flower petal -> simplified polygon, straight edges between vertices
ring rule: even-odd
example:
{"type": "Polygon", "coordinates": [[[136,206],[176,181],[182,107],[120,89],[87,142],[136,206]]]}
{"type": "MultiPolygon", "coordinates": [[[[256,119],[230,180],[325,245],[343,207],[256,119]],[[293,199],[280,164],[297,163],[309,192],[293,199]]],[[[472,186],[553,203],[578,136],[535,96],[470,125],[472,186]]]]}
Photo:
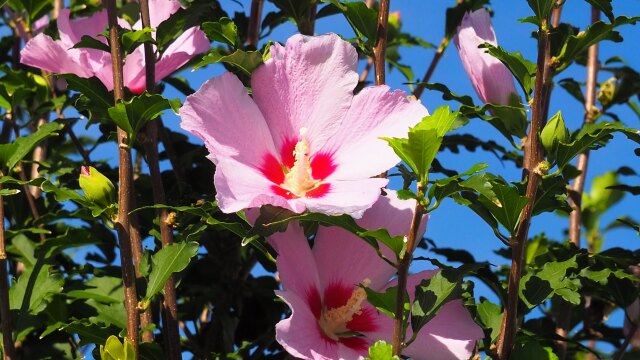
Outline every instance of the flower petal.
{"type": "Polygon", "coordinates": [[[142,45],[137,47],[134,51],[127,55],[124,60],[123,71],[123,75],[124,85],[136,94],[142,93],[146,88],[146,74],[145,67],[144,48],[142,45]]]}
{"type": "Polygon", "coordinates": [[[478,46],[487,42],[497,47],[496,35],[491,24],[490,15],[486,9],[481,9],[465,14],[458,30],[454,38],[454,42],[457,48],[464,67],[471,80],[473,85],[481,100],[486,103],[492,103],[502,105],[508,105],[512,93],[517,93],[511,73],[498,59],[486,53],[485,49],[479,49],[478,46]]]}
{"type": "Polygon", "coordinates": [[[57,20],[57,24],[61,41],[66,46],[71,47],[81,40],[82,36],[86,35],[91,37],[95,37],[106,29],[108,21],[106,10],[102,10],[95,13],[88,17],[77,17],[70,21],[70,10],[65,8],[60,10],[57,20]]]}
{"type": "Polygon", "coordinates": [[[297,199],[304,203],[307,209],[314,212],[319,212],[331,215],[347,214],[355,218],[361,218],[365,210],[372,206],[380,196],[380,190],[388,183],[388,179],[378,178],[371,178],[354,181],[334,181],[329,183],[329,188],[328,192],[320,197],[312,198],[297,199]]]}
{"type": "Polygon", "coordinates": [[[484,337],[482,330],[473,320],[461,300],[454,300],[444,305],[437,315],[420,330],[415,341],[403,352],[414,359],[444,360],[455,359],[469,359],[473,353],[476,341],[484,337]],[[429,354],[428,358],[424,354],[429,354]]]}
{"type": "Polygon", "coordinates": [[[183,66],[192,58],[196,55],[206,52],[210,47],[210,43],[203,31],[197,27],[193,27],[188,29],[176,39],[173,43],[168,46],[160,60],[156,64],[156,82],[169,75],[183,66]]]}
{"type": "Polygon", "coordinates": [[[232,159],[224,158],[216,161],[216,171],[214,177],[214,183],[217,191],[216,198],[219,208],[225,213],[231,213],[239,211],[243,209],[259,207],[265,204],[269,204],[289,209],[297,213],[303,212],[305,208],[303,203],[299,201],[289,201],[273,193],[271,188],[273,185],[264,175],[254,168],[232,159]]]}
{"type": "Polygon", "coordinates": [[[61,43],[44,34],[39,34],[28,42],[21,52],[21,63],[48,71],[57,74],[71,73],[86,78],[94,76],[90,69],[80,63],[80,58],[72,55],[77,55],[78,50],[72,51],[63,47],[61,43]]]}
{"type": "Polygon", "coordinates": [[[269,243],[274,247],[278,254],[277,261],[277,266],[282,286],[285,291],[293,293],[302,298],[308,300],[309,296],[319,295],[319,283],[317,267],[306,237],[302,228],[298,222],[293,222],[288,225],[287,231],[274,234],[268,238],[269,243]],[[317,294],[309,294],[314,291],[317,294]]]}
{"type": "Polygon", "coordinates": [[[428,111],[419,101],[409,100],[404,92],[399,90],[389,93],[389,87],[385,85],[365,88],[355,96],[351,105],[338,131],[329,140],[319,152],[333,154],[333,158],[337,166],[335,171],[328,179],[350,180],[378,175],[396,165],[400,160],[391,147],[379,137],[406,137],[410,127],[415,125],[428,115],[428,111]]]}
{"type": "MultiPolygon", "coordinates": [[[[454,300],[444,305],[437,315],[420,330],[415,341],[403,351],[403,354],[415,360],[465,360],[470,358],[473,353],[475,342],[484,336],[482,330],[473,320],[460,300],[454,300]]],[[[380,314],[378,321],[379,330],[365,334],[372,339],[381,339],[391,342],[393,334],[393,321],[390,317],[380,314]]],[[[434,275],[439,270],[427,270],[409,276],[407,280],[407,288],[411,302],[415,297],[415,288],[422,280],[427,279],[434,275]]],[[[389,283],[387,287],[397,286],[397,279],[389,283]]],[[[406,332],[409,339],[412,335],[410,327],[406,332]]]]}
{"type": "Polygon", "coordinates": [[[150,12],[150,26],[155,29],[157,28],[159,24],[166,20],[173,14],[178,11],[181,7],[179,1],[173,0],[150,0],[149,3],[150,8],[154,10],[150,12]]]}
{"type": "MultiPolygon", "coordinates": [[[[371,288],[377,290],[382,288],[395,273],[395,268],[379,258],[373,247],[357,236],[339,227],[320,227],[316,235],[313,253],[317,263],[322,288],[325,289],[329,284],[336,283],[352,286],[359,284],[365,279],[371,280],[371,288]]],[[[381,196],[373,206],[365,212],[363,217],[357,223],[365,228],[376,229],[383,227],[402,227],[401,232],[394,232],[398,229],[390,229],[392,234],[397,235],[408,231],[413,211],[410,202],[398,200],[395,192],[389,191],[389,197],[381,196]],[[394,224],[394,220],[400,222],[400,226],[394,224]]],[[[385,247],[385,256],[394,259],[392,252],[385,247]]]]}
{"type": "MultiPolygon", "coordinates": [[[[271,135],[263,117],[258,108],[248,94],[246,89],[237,77],[229,72],[205,82],[197,92],[187,97],[186,102],[179,112],[182,119],[180,126],[203,140],[209,151],[211,157],[216,164],[222,158],[234,159],[257,169],[262,165],[264,155],[276,153],[271,135]]],[[[237,181],[237,177],[233,173],[225,175],[232,181],[237,181]]],[[[217,168],[217,172],[223,171],[217,168]]],[[[223,192],[218,189],[219,194],[223,192]]]]}
{"type": "Polygon", "coordinates": [[[288,318],[279,322],[276,326],[276,339],[284,348],[288,353],[295,357],[303,359],[320,360],[329,360],[338,359],[338,344],[328,340],[323,336],[314,315],[305,301],[293,293],[288,291],[277,291],[276,294],[288,304],[292,311],[292,315],[288,318]]]}
{"type": "MultiPolygon", "coordinates": [[[[386,195],[381,197],[371,209],[367,210],[363,218],[358,222],[360,226],[372,230],[380,228],[386,228],[390,235],[397,236],[408,234],[415,209],[416,202],[414,199],[402,200],[398,198],[397,192],[393,190],[385,189],[386,195]]],[[[426,230],[426,224],[429,217],[424,215],[418,233],[419,238],[422,238],[426,230]]]]}
{"type": "Polygon", "coordinates": [[[253,72],[252,79],[252,86],[254,98],[265,117],[273,136],[277,149],[281,149],[286,142],[298,137],[301,129],[306,127],[312,153],[321,147],[336,131],[353,98],[353,91],[358,81],[358,75],[356,71],[357,57],[356,51],[349,43],[342,40],[334,33],[322,36],[314,37],[295,35],[288,40],[284,48],[278,44],[271,47],[271,59],[253,72]]]}

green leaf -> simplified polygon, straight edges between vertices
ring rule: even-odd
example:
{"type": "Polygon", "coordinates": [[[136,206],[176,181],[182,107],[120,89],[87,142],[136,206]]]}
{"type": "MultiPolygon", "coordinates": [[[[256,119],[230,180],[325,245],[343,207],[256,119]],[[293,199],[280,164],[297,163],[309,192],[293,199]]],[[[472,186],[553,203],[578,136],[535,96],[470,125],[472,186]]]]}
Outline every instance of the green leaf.
{"type": "Polygon", "coordinates": [[[623,40],[620,34],[613,29],[619,26],[629,24],[635,24],[640,18],[640,17],[632,17],[620,16],[610,23],[606,23],[602,21],[595,22],[584,31],[572,36],[568,37],[566,42],[556,59],[552,59],[556,64],[556,71],[559,72],[569,66],[575,59],[592,45],[604,40],[608,40],[616,42],[620,42],[623,40]]]}
{"type": "Polygon", "coordinates": [[[71,335],[79,335],[80,341],[78,345],[82,346],[94,344],[104,344],[109,336],[113,334],[106,328],[94,323],[88,323],[84,320],[77,320],[63,327],[64,330],[71,335]]]}
{"type": "Polygon", "coordinates": [[[613,13],[613,9],[611,4],[611,0],[585,0],[589,3],[594,7],[602,11],[609,20],[609,21],[614,22],[615,18],[613,13]]]}
{"type": "Polygon", "coordinates": [[[414,333],[416,333],[433,318],[446,303],[460,296],[460,286],[464,276],[466,276],[476,271],[480,268],[486,266],[486,263],[464,264],[458,268],[444,268],[434,274],[431,278],[423,280],[416,288],[415,299],[412,306],[411,319],[411,326],[414,333]]]}
{"type": "Polygon", "coordinates": [[[507,185],[497,181],[492,181],[492,190],[495,195],[495,199],[491,199],[483,195],[479,197],[479,200],[494,217],[501,224],[513,235],[516,230],[522,210],[528,202],[527,198],[523,196],[520,196],[517,188],[507,185]]]}
{"type": "Polygon", "coordinates": [[[231,66],[239,70],[246,75],[250,75],[257,67],[263,63],[262,54],[257,51],[249,51],[237,50],[229,54],[222,53],[220,49],[213,48],[209,52],[209,53],[204,56],[201,61],[194,66],[194,70],[210,64],[220,63],[221,62],[231,66]]]}
{"type": "Polygon", "coordinates": [[[372,238],[377,240],[384,244],[392,250],[398,259],[403,255],[406,248],[406,244],[404,240],[404,236],[391,236],[387,229],[381,228],[379,229],[359,232],[359,236],[365,238],[372,238]]]}
{"type": "Polygon", "coordinates": [[[75,299],[91,299],[104,304],[121,304],[124,300],[122,289],[122,281],[120,278],[104,276],[95,276],[84,283],[82,287],[83,288],[70,290],[65,293],[67,297],[75,299]]]}
{"type": "Polygon", "coordinates": [[[57,131],[61,130],[64,126],[60,123],[56,122],[51,122],[43,125],[35,132],[27,136],[18,137],[12,144],[0,144],[0,166],[4,169],[12,170],[18,162],[19,162],[27,155],[28,155],[35,146],[42,141],[47,138],[58,135],[57,131]]]}
{"type": "Polygon", "coordinates": [[[110,53],[110,47],[106,44],[95,38],[87,35],[83,35],[80,41],[73,46],[74,49],[81,48],[85,48],[94,49],[110,53]]]}
{"type": "Polygon", "coordinates": [[[150,42],[154,42],[151,34],[154,30],[150,28],[143,28],[145,29],[126,31],[122,32],[121,36],[122,46],[122,51],[126,54],[130,54],[138,46],[143,43],[150,42]]]}
{"type": "Polygon", "coordinates": [[[222,17],[216,22],[205,22],[200,26],[210,40],[220,42],[233,47],[236,47],[239,42],[238,31],[236,24],[230,19],[226,17],[222,17]]]}
{"type": "Polygon", "coordinates": [[[124,339],[124,343],[120,342],[119,338],[112,335],[106,340],[105,344],[100,346],[100,355],[102,360],[134,360],[137,358],[135,352],[134,346],[132,342],[126,338],[124,339]]]}
{"type": "Polygon", "coordinates": [[[528,102],[531,98],[531,94],[534,86],[533,80],[536,72],[536,64],[524,58],[520,52],[509,52],[500,47],[496,47],[489,43],[485,43],[479,46],[481,48],[486,48],[488,53],[504,63],[514,76],[523,90],[528,102]]]}
{"type": "Polygon", "coordinates": [[[330,3],[337,7],[342,12],[356,34],[362,41],[368,43],[371,47],[376,38],[378,13],[376,9],[367,7],[365,3],[361,1],[342,2],[338,0],[321,0],[324,2],[330,3]]]}
{"type": "Polygon", "coordinates": [[[582,104],[584,104],[585,100],[584,94],[582,92],[581,86],[578,82],[571,78],[566,78],[558,81],[558,84],[577,100],[582,104]]]}
{"type": "Polygon", "coordinates": [[[59,272],[53,271],[49,265],[37,265],[32,268],[29,268],[21,274],[17,281],[9,290],[10,306],[12,310],[19,310],[23,313],[27,313],[35,315],[43,311],[55,295],[61,293],[64,280],[59,272]]]}
{"type": "Polygon", "coordinates": [[[182,242],[173,244],[164,247],[152,256],[152,268],[150,274],[145,298],[150,299],[162,290],[166,282],[173,273],[182,271],[186,268],[190,261],[197,253],[199,245],[194,242],[182,242]]]}
{"type": "Polygon", "coordinates": [[[545,301],[554,294],[561,296],[566,300],[576,305],[580,303],[580,296],[577,290],[577,286],[568,276],[568,270],[578,268],[577,260],[577,255],[574,256],[564,261],[551,261],[544,264],[539,272],[526,274],[521,280],[520,297],[527,306],[530,309],[545,301]]]}
{"type": "Polygon", "coordinates": [[[520,337],[514,346],[511,354],[510,359],[527,360],[559,360],[558,356],[554,353],[552,348],[543,346],[537,341],[527,335],[526,337],[520,337]]]}
{"type": "Polygon", "coordinates": [[[395,311],[397,295],[397,286],[387,288],[384,292],[377,292],[367,287],[363,287],[367,295],[367,302],[368,302],[379,310],[387,315],[392,318],[395,316],[395,311]]]}
{"type": "Polygon", "coordinates": [[[76,91],[82,94],[77,100],[75,105],[78,110],[87,112],[91,120],[105,121],[109,119],[108,110],[113,104],[113,98],[109,96],[108,91],[102,82],[95,77],[87,79],[79,77],[73,74],[61,74],[56,77],[66,80],[69,89],[76,91]]]}
{"type": "Polygon", "coordinates": [[[401,360],[398,356],[393,355],[393,349],[391,345],[386,342],[382,340],[377,340],[374,344],[370,346],[368,351],[369,355],[365,360],[401,360]]]}
{"type": "Polygon", "coordinates": [[[164,110],[177,108],[179,103],[179,99],[168,100],[161,95],[155,94],[152,95],[145,91],[143,94],[134,97],[129,101],[120,102],[114,106],[108,109],[109,116],[115,122],[117,126],[127,132],[129,143],[133,143],[141,129],[148,123],[157,117],[161,115],[164,110]]]}
{"type": "Polygon", "coordinates": [[[556,0],[527,0],[530,7],[532,9],[539,20],[546,19],[548,18],[552,9],[556,2],[556,0]]]}
{"type": "Polygon", "coordinates": [[[428,176],[431,165],[439,149],[445,134],[450,131],[459,115],[457,112],[451,112],[448,106],[438,107],[432,115],[426,117],[409,131],[408,138],[383,138],[393,148],[395,153],[413,170],[418,177],[420,182],[425,185],[428,181],[428,176]]]}
{"type": "Polygon", "coordinates": [[[503,316],[502,310],[500,306],[492,303],[484,298],[477,306],[477,313],[480,320],[484,325],[485,328],[491,330],[490,337],[492,341],[496,340],[499,334],[503,316]]]}
{"type": "Polygon", "coordinates": [[[588,149],[595,149],[601,147],[602,143],[612,138],[612,134],[616,132],[623,133],[626,137],[640,145],[640,134],[639,130],[627,128],[620,123],[615,123],[601,122],[596,124],[585,124],[581,130],[573,135],[571,141],[567,143],[561,142],[558,144],[558,148],[555,154],[555,159],[549,158],[550,161],[554,161],[558,167],[560,171],[574,158],[579,154],[588,149]]]}

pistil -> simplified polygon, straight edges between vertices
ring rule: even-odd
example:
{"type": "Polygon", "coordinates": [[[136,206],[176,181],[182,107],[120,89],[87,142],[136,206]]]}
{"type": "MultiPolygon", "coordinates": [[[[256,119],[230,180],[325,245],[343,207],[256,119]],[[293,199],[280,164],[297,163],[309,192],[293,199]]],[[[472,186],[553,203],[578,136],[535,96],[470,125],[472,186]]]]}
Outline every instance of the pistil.
{"type": "Polygon", "coordinates": [[[320,181],[314,180],[311,173],[311,166],[309,152],[309,143],[306,137],[307,128],[302,128],[300,131],[300,140],[296,143],[294,151],[294,157],[295,161],[293,167],[286,173],[284,182],[280,186],[298,197],[304,197],[308,191],[314,189],[319,185],[320,181]]]}
{"type": "Polygon", "coordinates": [[[366,292],[364,288],[370,285],[371,282],[368,278],[362,281],[362,287],[358,287],[353,291],[351,296],[344,305],[336,308],[328,309],[323,309],[322,315],[318,321],[319,325],[327,337],[337,341],[341,335],[350,332],[346,325],[353,319],[354,315],[358,315],[362,313],[362,304],[367,298],[366,292]]]}

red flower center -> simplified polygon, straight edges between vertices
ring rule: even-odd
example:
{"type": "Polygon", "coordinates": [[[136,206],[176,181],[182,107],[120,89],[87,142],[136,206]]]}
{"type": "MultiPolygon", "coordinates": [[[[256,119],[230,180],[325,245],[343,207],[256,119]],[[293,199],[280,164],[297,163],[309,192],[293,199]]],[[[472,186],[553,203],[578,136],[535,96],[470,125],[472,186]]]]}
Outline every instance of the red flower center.
{"type": "Polygon", "coordinates": [[[309,143],[305,135],[307,130],[303,128],[298,139],[289,139],[284,142],[280,150],[281,162],[272,154],[265,154],[260,169],[264,176],[275,184],[271,188],[274,193],[287,199],[302,198],[318,198],[328,194],[331,185],[322,181],[336,170],[331,154],[325,153],[310,154],[309,143]]]}
{"type": "MultiPolygon", "coordinates": [[[[366,299],[366,294],[363,288],[350,286],[337,282],[331,284],[324,290],[324,303],[317,289],[313,288],[307,292],[307,302],[318,323],[318,329],[325,341],[342,344],[359,352],[366,353],[370,343],[369,339],[362,335],[363,333],[377,331],[379,326],[376,322],[375,310],[370,307],[364,307],[363,304],[366,299]]],[[[362,283],[366,285],[367,279],[362,283]]]]}

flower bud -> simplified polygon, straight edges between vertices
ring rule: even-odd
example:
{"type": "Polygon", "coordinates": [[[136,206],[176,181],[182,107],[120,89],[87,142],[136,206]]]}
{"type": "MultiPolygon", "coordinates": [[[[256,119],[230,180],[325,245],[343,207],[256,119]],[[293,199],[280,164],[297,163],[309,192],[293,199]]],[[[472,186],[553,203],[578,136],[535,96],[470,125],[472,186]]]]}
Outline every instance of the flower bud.
{"type": "Polygon", "coordinates": [[[84,193],[85,197],[89,200],[99,205],[106,207],[116,202],[116,190],[114,184],[105,176],[93,167],[89,167],[81,166],[81,173],[79,179],[79,184],[84,193]]]}
{"type": "Polygon", "coordinates": [[[489,43],[497,47],[496,35],[492,26],[489,12],[485,9],[480,9],[471,13],[465,14],[454,38],[454,42],[457,48],[464,67],[478,95],[483,102],[506,106],[511,105],[512,94],[517,94],[512,74],[501,61],[487,53],[484,49],[478,48],[480,44],[489,43]]]}
{"type": "Polygon", "coordinates": [[[614,97],[616,89],[617,81],[616,77],[612,77],[605,82],[601,84],[600,88],[597,94],[598,99],[603,106],[607,106],[610,104],[614,97]]]}
{"type": "Polygon", "coordinates": [[[570,135],[568,130],[565,125],[564,121],[560,112],[559,112],[551,118],[543,129],[540,135],[540,138],[543,146],[548,153],[551,152],[555,144],[559,142],[566,142],[569,138],[570,135]]]}

